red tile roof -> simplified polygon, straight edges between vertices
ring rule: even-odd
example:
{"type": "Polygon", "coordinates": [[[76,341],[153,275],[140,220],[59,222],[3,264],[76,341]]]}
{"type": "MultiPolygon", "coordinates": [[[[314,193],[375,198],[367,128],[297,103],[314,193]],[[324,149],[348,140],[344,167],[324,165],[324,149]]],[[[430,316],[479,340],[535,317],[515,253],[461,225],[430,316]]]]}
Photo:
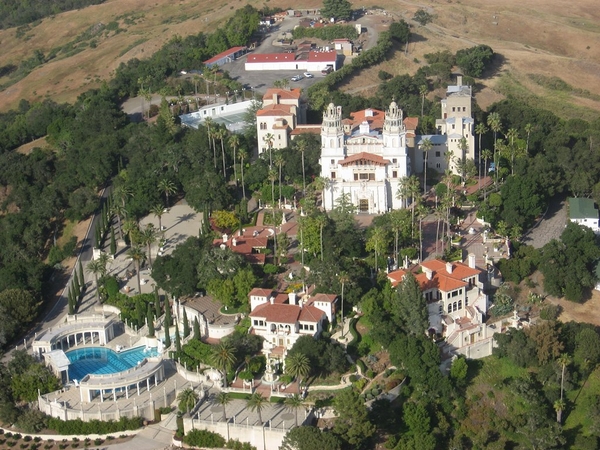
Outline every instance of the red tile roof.
{"type": "Polygon", "coordinates": [[[293,105],[277,104],[271,104],[273,105],[268,105],[257,111],[257,116],[278,116],[276,117],[284,116],[288,116],[293,114],[291,112],[293,105]]]}
{"type": "Polygon", "coordinates": [[[321,132],[321,125],[298,125],[291,133],[292,135],[311,134],[320,134],[321,132]]]}
{"type": "Polygon", "coordinates": [[[337,59],[337,51],[323,51],[325,52],[309,51],[308,62],[327,62],[334,63],[337,59]]]}
{"type": "Polygon", "coordinates": [[[250,313],[250,317],[256,317],[263,318],[269,322],[284,323],[293,324],[297,321],[301,311],[300,306],[285,304],[275,304],[267,303],[258,306],[250,313]]]}
{"type": "Polygon", "coordinates": [[[413,131],[417,129],[419,121],[419,117],[406,117],[403,122],[405,126],[408,131],[413,131]]]}
{"type": "Polygon", "coordinates": [[[348,157],[338,163],[343,166],[351,164],[357,161],[363,160],[378,165],[385,165],[390,164],[390,161],[378,155],[366,152],[362,152],[348,157]]]}
{"type": "Polygon", "coordinates": [[[301,310],[300,315],[298,320],[305,322],[311,322],[316,323],[320,322],[325,314],[325,312],[315,307],[309,305],[305,305],[301,310]]]}
{"type": "Polygon", "coordinates": [[[249,293],[248,295],[251,296],[255,296],[259,297],[270,298],[273,291],[268,289],[257,288],[253,288],[249,293]]]}
{"type": "Polygon", "coordinates": [[[263,99],[271,100],[273,98],[273,94],[277,94],[280,99],[299,99],[301,95],[301,89],[299,88],[284,89],[276,88],[269,88],[263,96],[263,99]]]}
{"type": "Polygon", "coordinates": [[[349,114],[352,120],[352,124],[353,128],[358,126],[365,121],[369,122],[370,129],[382,129],[385,117],[385,113],[380,110],[370,108],[363,110],[359,111],[349,114]]]}
{"type": "Polygon", "coordinates": [[[239,46],[237,47],[233,47],[227,50],[216,55],[208,60],[204,61],[204,64],[210,64],[215,62],[225,57],[230,56],[246,48],[247,47],[239,46]]]}
{"type": "Polygon", "coordinates": [[[255,54],[249,55],[247,59],[247,63],[283,62],[290,62],[295,60],[295,55],[291,53],[270,53],[266,54],[255,54]]]}
{"type": "Polygon", "coordinates": [[[311,303],[316,301],[323,302],[334,303],[338,296],[334,294],[328,294],[320,293],[315,295],[310,299],[311,303]]]}

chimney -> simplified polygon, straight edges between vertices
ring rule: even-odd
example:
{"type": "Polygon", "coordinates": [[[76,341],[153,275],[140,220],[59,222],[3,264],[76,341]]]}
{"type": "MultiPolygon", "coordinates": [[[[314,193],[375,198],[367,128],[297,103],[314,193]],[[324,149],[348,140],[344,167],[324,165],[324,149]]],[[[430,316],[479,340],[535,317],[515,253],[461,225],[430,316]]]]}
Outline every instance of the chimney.
{"type": "Polygon", "coordinates": [[[457,83],[456,81],[458,87],[462,86],[463,78],[463,76],[459,74],[458,76],[457,74],[457,83]]]}
{"type": "Polygon", "coordinates": [[[223,234],[222,237],[223,243],[226,243],[228,239],[228,235],[227,234],[223,234]]]}
{"type": "Polygon", "coordinates": [[[288,292],[288,296],[289,304],[292,305],[296,305],[296,293],[294,292],[290,292],[289,294],[288,292]]]}
{"type": "Polygon", "coordinates": [[[234,247],[237,246],[237,241],[234,237],[232,240],[232,244],[234,247]]]}
{"type": "Polygon", "coordinates": [[[277,93],[273,93],[273,104],[275,105],[279,103],[278,99],[278,95],[277,93]]]}
{"type": "Polygon", "coordinates": [[[270,304],[274,304],[275,297],[273,296],[271,296],[269,300],[270,302],[270,304]]]}
{"type": "Polygon", "coordinates": [[[476,258],[475,254],[471,253],[468,256],[468,266],[473,269],[477,268],[476,267],[476,258]]]}
{"type": "Polygon", "coordinates": [[[447,262],[446,265],[446,272],[447,270],[448,274],[452,274],[452,269],[453,271],[452,264],[451,262],[447,262]]]}
{"type": "Polygon", "coordinates": [[[423,267],[423,270],[428,280],[432,280],[433,276],[433,271],[427,268],[423,267]]]}

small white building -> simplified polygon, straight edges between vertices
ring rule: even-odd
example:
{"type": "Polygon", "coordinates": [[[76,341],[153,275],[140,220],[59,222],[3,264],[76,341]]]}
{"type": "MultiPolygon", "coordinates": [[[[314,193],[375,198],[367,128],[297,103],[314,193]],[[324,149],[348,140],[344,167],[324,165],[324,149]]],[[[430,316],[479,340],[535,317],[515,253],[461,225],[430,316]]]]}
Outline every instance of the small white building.
{"type": "Polygon", "coordinates": [[[338,55],[336,51],[309,51],[307,57],[302,54],[298,55],[294,53],[283,53],[253,54],[249,55],[245,64],[245,71],[269,71],[273,70],[278,71],[292,71],[319,72],[330,66],[333,70],[337,70],[338,64],[338,55]]]}
{"type": "Polygon", "coordinates": [[[598,209],[597,209],[593,200],[588,198],[568,198],[569,216],[570,221],[579,225],[591,228],[596,233],[600,233],[599,218],[598,209]]]}
{"type": "Polygon", "coordinates": [[[259,155],[269,150],[269,145],[273,149],[281,149],[290,146],[290,134],[298,125],[306,122],[306,105],[301,99],[301,89],[297,88],[287,89],[269,88],[264,95],[262,108],[256,112],[256,120],[258,151],[259,155]]]}

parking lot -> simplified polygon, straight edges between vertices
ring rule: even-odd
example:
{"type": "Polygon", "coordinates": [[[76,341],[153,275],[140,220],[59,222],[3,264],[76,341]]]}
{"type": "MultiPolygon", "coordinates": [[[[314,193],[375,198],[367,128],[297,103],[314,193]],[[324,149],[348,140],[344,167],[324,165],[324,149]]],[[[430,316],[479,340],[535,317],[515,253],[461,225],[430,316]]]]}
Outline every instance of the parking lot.
{"type": "MultiPolygon", "coordinates": [[[[259,94],[264,94],[267,88],[271,88],[276,80],[288,79],[290,88],[298,87],[305,90],[317,81],[321,79],[325,76],[319,72],[313,72],[314,78],[308,78],[304,77],[299,81],[291,81],[291,78],[297,75],[303,75],[303,71],[294,70],[270,71],[245,71],[246,55],[235,61],[223,65],[222,69],[228,71],[232,79],[252,88],[259,94]]],[[[283,21],[278,23],[272,27],[263,40],[252,53],[258,54],[273,53],[279,53],[287,51],[285,47],[273,45],[280,33],[287,32],[291,33],[294,28],[300,21],[304,17],[286,17],[283,21]]]]}

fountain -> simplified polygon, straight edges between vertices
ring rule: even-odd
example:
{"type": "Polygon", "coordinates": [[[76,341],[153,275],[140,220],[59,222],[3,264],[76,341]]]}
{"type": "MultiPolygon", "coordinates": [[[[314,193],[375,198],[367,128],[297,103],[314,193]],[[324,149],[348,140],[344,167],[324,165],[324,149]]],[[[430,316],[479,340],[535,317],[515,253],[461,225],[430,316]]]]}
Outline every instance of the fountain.
{"type": "Polygon", "coordinates": [[[279,378],[275,370],[279,362],[278,358],[271,357],[271,352],[275,345],[267,341],[264,341],[262,351],[265,356],[266,360],[266,367],[265,372],[261,380],[264,384],[273,385],[279,378]]]}

